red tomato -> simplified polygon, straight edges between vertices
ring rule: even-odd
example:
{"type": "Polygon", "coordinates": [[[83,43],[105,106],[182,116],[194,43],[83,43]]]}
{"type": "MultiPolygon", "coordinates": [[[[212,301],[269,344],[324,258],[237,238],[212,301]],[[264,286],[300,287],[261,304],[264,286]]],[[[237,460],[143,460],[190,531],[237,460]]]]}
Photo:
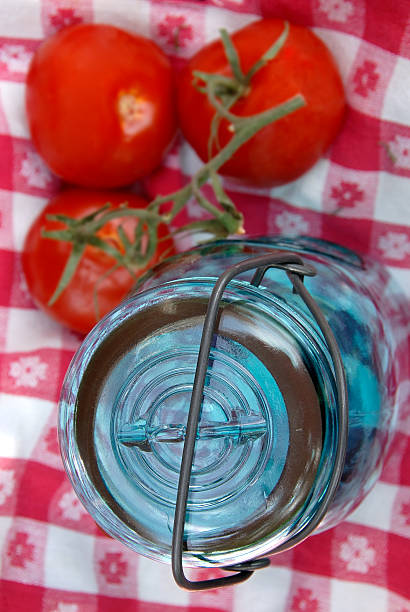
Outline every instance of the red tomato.
{"type": "Polygon", "coordinates": [[[33,142],[41,155],[54,173],[69,182],[89,187],[108,188],[127,185],[151,172],[161,161],[176,131],[176,120],[174,84],[170,63],[159,47],[146,38],[126,32],[110,25],[82,24],[65,28],[44,42],[35,54],[27,76],[26,105],[28,120],[33,142]]]}
{"type": "MultiPolygon", "coordinates": [[[[230,108],[231,113],[241,116],[252,115],[277,105],[300,92],[305,97],[306,105],[264,128],[238,150],[229,161],[222,166],[221,173],[258,185],[275,186],[295,179],[311,167],[326,150],[339,131],[345,108],[345,100],[342,82],[329,50],[318,37],[305,27],[290,25],[288,38],[276,57],[270,61],[251,78],[249,91],[230,108]]],[[[215,41],[201,49],[187,64],[180,74],[178,93],[179,121],[184,136],[203,160],[209,159],[207,149],[211,123],[215,111],[205,95],[197,90],[193,84],[193,71],[197,70],[232,77],[232,72],[225,55],[221,41],[215,41]]],[[[242,70],[245,75],[284,30],[284,21],[277,19],[265,19],[253,23],[233,34],[231,38],[239,56],[242,70]]],[[[232,136],[228,121],[224,119],[219,124],[219,145],[224,146],[232,136]]]]}
{"type": "MultiPolygon", "coordinates": [[[[23,268],[29,289],[36,303],[56,320],[72,329],[85,334],[94,326],[97,320],[94,305],[94,289],[101,277],[117,263],[113,257],[94,247],[87,246],[74,275],[70,283],[53,305],[49,306],[48,302],[56,288],[72,248],[70,243],[46,238],[41,235],[42,229],[52,230],[65,228],[63,223],[46,219],[46,215],[62,214],[77,218],[92,213],[109,202],[115,208],[126,201],[129,207],[146,208],[147,202],[135,194],[129,193],[79,190],[71,189],[58,194],[44,209],[32,225],[26,237],[22,257],[23,268]]],[[[115,307],[126,295],[136,282],[126,268],[118,268],[98,284],[98,304],[100,317],[104,315],[115,307]]],[[[134,217],[125,217],[110,221],[98,232],[98,236],[109,240],[115,246],[122,248],[116,229],[120,223],[130,239],[138,222],[134,217]]],[[[173,241],[169,237],[159,243],[156,253],[150,262],[150,267],[167,255],[173,254],[173,241]]],[[[163,223],[158,230],[158,236],[164,238],[169,231],[163,223]]],[[[138,277],[146,271],[147,268],[138,271],[138,277]]]]}

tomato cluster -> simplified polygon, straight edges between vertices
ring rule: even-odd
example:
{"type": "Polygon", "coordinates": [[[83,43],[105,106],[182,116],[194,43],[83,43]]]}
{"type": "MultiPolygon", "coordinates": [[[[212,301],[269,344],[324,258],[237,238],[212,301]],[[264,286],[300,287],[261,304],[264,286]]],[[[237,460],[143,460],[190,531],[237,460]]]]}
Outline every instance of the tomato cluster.
{"type": "MultiPolygon", "coordinates": [[[[158,46],[146,38],[108,25],[82,24],[64,29],[41,44],[33,59],[27,76],[26,99],[27,118],[34,145],[52,171],[68,183],[77,187],[61,194],[44,209],[29,231],[23,253],[23,264],[30,291],[38,304],[63,324],[84,333],[96,322],[93,295],[98,295],[101,316],[122,300],[135,280],[128,271],[114,266],[115,262],[106,253],[87,245],[72,281],[52,306],[48,303],[70,254],[71,244],[44,237],[41,230],[59,227],[59,222],[47,220],[47,214],[65,214],[77,218],[95,211],[108,201],[115,209],[125,200],[130,207],[146,208],[147,202],[131,193],[106,190],[130,187],[136,180],[148,175],[160,165],[178,129],[205,162],[232,138],[232,126],[226,116],[215,122],[216,109],[198,84],[198,74],[217,74],[229,81],[235,72],[221,40],[204,46],[176,76],[168,59],[158,46]]],[[[276,185],[295,179],[313,165],[333,140],[341,124],[345,103],[341,79],[328,49],[310,30],[290,24],[286,40],[278,55],[255,73],[240,93],[226,105],[227,111],[241,117],[256,114],[280,104],[296,94],[303,96],[305,106],[265,127],[241,147],[221,168],[221,173],[258,185],[276,185]]],[[[238,57],[239,71],[246,75],[283,32],[284,24],[280,19],[258,20],[234,34],[231,38],[238,57]]],[[[153,264],[172,249],[172,239],[165,236],[168,230],[159,225],[160,247],[149,263],[153,264]]],[[[104,236],[116,236],[116,224],[109,224],[100,230],[104,236]]]]}
{"type": "MultiPolygon", "coordinates": [[[[126,268],[117,266],[114,257],[92,246],[87,246],[70,284],[53,304],[49,302],[63,273],[72,248],[70,243],[43,237],[43,231],[64,228],[63,222],[48,220],[49,215],[62,214],[77,219],[95,212],[109,202],[115,210],[125,201],[128,207],[145,208],[149,202],[131,192],[110,191],[106,189],[126,187],[148,174],[160,164],[176,133],[177,125],[174,76],[169,60],[157,45],[145,38],[108,25],[82,24],[64,29],[44,42],[35,54],[27,75],[26,90],[26,111],[33,143],[51,170],[66,182],[82,188],[64,190],[46,206],[30,228],[25,241],[22,262],[29,290],[37,304],[56,320],[74,330],[86,334],[99,319],[122,300],[135,282],[135,277],[126,268]]],[[[117,228],[120,223],[126,232],[134,231],[139,219],[127,217],[108,222],[98,233],[100,238],[113,241],[121,249],[117,228]]],[[[158,228],[158,246],[149,263],[153,266],[165,255],[173,252],[173,243],[167,228],[162,223],[158,228]]],[[[138,277],[147,270],[145,266],[137,272],[138,277]]]]}

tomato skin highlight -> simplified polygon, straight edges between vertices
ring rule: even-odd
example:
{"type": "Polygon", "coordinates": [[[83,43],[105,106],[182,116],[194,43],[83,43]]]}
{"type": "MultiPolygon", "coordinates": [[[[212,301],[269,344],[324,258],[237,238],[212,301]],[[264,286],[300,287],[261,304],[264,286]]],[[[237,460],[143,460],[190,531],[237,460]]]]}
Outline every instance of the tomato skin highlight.
{"type": "Polygon", "coordinates": [[[109,188],[125,186],[148,174],[159,165],[176,133],[175,83],[169,60],[157,45],[144,37],[129,33],[110,25],[94,24],[81,24],[65,28],[43,42],[37,50],[30,65],[26,82],[26,109],[31,136],[35,146],[52,171],[67,182],[86,187],[109,188]]]}
{"type": "MultiPolygon", "coordinates": [[[[87,246],[70,283],[53,305],[47,305],[56,288],[72,248],[70,243],[42,237],[42,229],[50,230],[63,229],[64,223],[47,219],[46,215],[64,214],[77,219],[95,211],[110,202],[113,208],[117,208],[126,201],[129,207],[138,208],[145,208],[148,202],[134,193],[69,189],[62,192],[49,202],[30,227],[25,240],[22,256],[23,269],[29,290],[36,304],[56,321],[81,334],[87,334],[97,322],[94,304],[94,288],[98,281],[98,305],[101,318],[123,300],[135,283],[135,279],[126,268],[118,268],[103,280],[99,281],[103,275],[115,265],[116,259],[95,247],[87,246]]],[[[138,222],[135,217],[125,217],[110,221],[97,233],[101,237],[109,240],[118,247],[118,237],[116,228],[121,224],[130,239],[138,222]]],[[[166,225],[162,224],[158,227],[158,236],[165,239],[159,243],[155,254],[149,264],[149,268],[166,256],[174,254],[174,244],[171,238],[165,238],[169,231],[166,225]]],[[[148,268],[136,271],[136,276],[141,276],[148,268]]]]}
{"type": "MultiPolygon", "coordinates": [[[[253,76],[250,83],[250,91],[241,98],[229,109],[232,113],[241,116],[253,115],[273,107],[300,93],[305,97],[306,105],[264,128],[238,150],[229,161],[222,166],[220,173],[259,186],[277,186],[296,179],[309,169],[326,151],[341,127],[345,110],[345,100],[343,84],[335,63],[328,49],[316,35],[305,27],[290,24],[288,38],[276,57],[270,61],[253,76]]],[[[214,41],[200,50],[188,63],[180,73],[178,84],[178,110],[180,126],[184,136],[204,162],[208,159],[208,143],[211,123],[215,110],[205,95],[197,90],[193,84],[193,70],[232,77],[232,73],[220,41],[214,41]],[[189,112],[194,107],[195,113],[189,112]]],[[[284,30],[283,20],[273,18],[256,21],[230,36],[239,56],[242,70],[245,75],[284,30]]],[[[228,121],[224,119],[220,123],[218,137],[221,149],[232,137],[228,121]]],[[[218,149],[214,147],[211,154],[215,155],[218,149]]]]}

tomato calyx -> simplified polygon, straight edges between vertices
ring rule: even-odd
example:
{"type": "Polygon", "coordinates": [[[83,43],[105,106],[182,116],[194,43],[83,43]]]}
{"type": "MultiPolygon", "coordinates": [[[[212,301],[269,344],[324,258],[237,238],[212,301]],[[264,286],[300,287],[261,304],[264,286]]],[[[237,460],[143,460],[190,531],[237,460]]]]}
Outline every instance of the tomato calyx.
{"type": "MultiPolygon", "coordinates": [[[[160,224],[168,225],[193,197],[204,210],[211,214],[212,218],[189,223],[173,231],[169,235],[193,231],[203,232],[211,235],[213,239],[244,233],[242,214],[237,210],[234,203],[224,189],[218,171],[240,147],[264,127],[304,106],[306,101],[301,94],[297,94],[277,106],[250,116],[237,116],[229,110],[241,96],[247,95],[253,75],[269,61],[274,58],[283,46],[288,35],[289,25],[285,22],[283,32],[274,43],[251,68],[245,75],[242,70],[237,52],[227,32],[222,30],[221,35],[226,55],[232,70],[233,77],[216,74],[197,72],[193,75],[196,86],[205,94],[216,111],[211,129],[209,146],[211,152],[217,137],[219,121],[224,118],[229,121],[232,137],[223,148],[218,147],[218,152],[194,174],[190,182],[182,188],[164,196],[158,196],[144,208],[129,208],[126,204],[114,209],[108,204],[89,215],[75,219],[65,215],[54,215],[49,218],[63,223],[66,227],[60,230],[43,231],[43,236],[52,239],[72,242],[72,249],[57,287],[48,304],[53,304],[70,283],[87,245],[100,249],[115,259],[112,271],[123,265],[133,276],[137,270],[148,266],[156,250],[159,241],[157,229],[160,224]],[[106,239],[97,232],[110,221],[127,216],[139,219],[131,241],[120,224],[117,228],[118,240],[106,239]],[[201,189],[206,182],[210,182],[217,205],[205,196],[201,189]],[[160,212],[165,204],[168,212],[160,212]],[[198,85],[198,79],[205,84],[198,85]]],[[[126,116],[130,112],[131,124],[139,115],[133,100],[125,96],[122,109],[126,116]]]]}
{"type": "MultiPolygon", "coordinates": [[[[224,118],[230,122],[228,129],[232,132],[237,131],[242,118],[239,118],[228,111],[243,97],[249,95],[252,87],[251,82],[254,75],[270,61],[276,57],[286,42],[289,32],[289,23],[285,20],[283,31],[275,41],[245,74],[242,70],[238,53],[228,33],[224,28],[220,30],[221,39],[226,57],[232,72],[232,77],[213,73],[208,73],[201,71],[193,71],[194,79],[194,85],[198,91],[206,95],[216,111],[211,123],[208,144],[208,159],[211,159],[215,144],[218,151],[221,147],[218,140],[219,122],[224,118]],[[199,85],[200,80],[205,85],[199,85]]],[[[274,117],[274,121],[297,109],[293,107],[293,99],[289,99],[282,109],[283,114],[274,117]],[[285,105],[289,103],[291,107],[285,105]]],[[[304,99],[300,94],[297,100],[298,108],[304,105],[304,99]]],[[[256,124],[259,120],[258,115],[254,115],[256,124]]]]}
{"type": "Polygon", "coordinates": [[[126,268],[136,280],[136,270],[145,267],[153,256],[157,245],[158,236],[153,239],[152,232],[156,234],[157,226],[161,221],[161,216],[142,208],[127,208],[126,203],[118,208],[112,208],[108,202],[107,204],[88,215],[75,219],[67,215],[47,215],[47,220],[60,222],[66,225],[66,229],[42,231],[43,237],[72,243],[72,249],[56,289],[48,302],[50,306],[54,304],[70,282],[85,250],[88,245],[104,252],[116,261],[114,265],[105,273],[104,278],[120,266],[126,268]],[[115,219],[129,217],[138,217],[138,222],[135,229],[133,240],[130,240],[121,224],[109,232],[101,232],[102,228],[115,219]],[[151,239],[142,238],[144,235],[151,239]]]}

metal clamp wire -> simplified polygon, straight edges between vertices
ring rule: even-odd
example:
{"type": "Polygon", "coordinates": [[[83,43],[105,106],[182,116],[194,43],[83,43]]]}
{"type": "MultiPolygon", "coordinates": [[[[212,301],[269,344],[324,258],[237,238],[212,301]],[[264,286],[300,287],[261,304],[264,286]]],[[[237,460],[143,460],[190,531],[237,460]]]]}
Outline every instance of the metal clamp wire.
{"type": "Polygon", "coordinates": [[[187,504],[197,432],[212,339],[215,330],[219,306],[225,288],[233,278],[243,272],[256,269],[251,282],[254,286],[258,286],[267,270],[272,267],[284,269],[292,283],[294,292],[299,294],[314,317],[326,342],[333,362],[336,386],[339,426],[334,469],[331,477],[316,514],[302,530],[288,541],[276,548],[274,553],[284,551],[305,539],[321,521],[333,498],[340,481],[344,465],[347,439],[348,411],[346,380],[343,364],[336,339],[321,310],[303,284],[303,276],[316,274],[313,268],[305,265],[303,259],[295,253],[273,253],[248,258],[227,268],[216,281],[209,300],[204,323],[186,428],[177,495],[172,540],[172,570],[175,581],[180,586],[189,590],[201,590],[236,584],[249,578],[256,569],[269,565],[269,559],[257,559],[221,568],[227,571],[235,571],[235,574],[207,580],[191,581],[184,575],[183,564],[184,534],[187,504]]]}

